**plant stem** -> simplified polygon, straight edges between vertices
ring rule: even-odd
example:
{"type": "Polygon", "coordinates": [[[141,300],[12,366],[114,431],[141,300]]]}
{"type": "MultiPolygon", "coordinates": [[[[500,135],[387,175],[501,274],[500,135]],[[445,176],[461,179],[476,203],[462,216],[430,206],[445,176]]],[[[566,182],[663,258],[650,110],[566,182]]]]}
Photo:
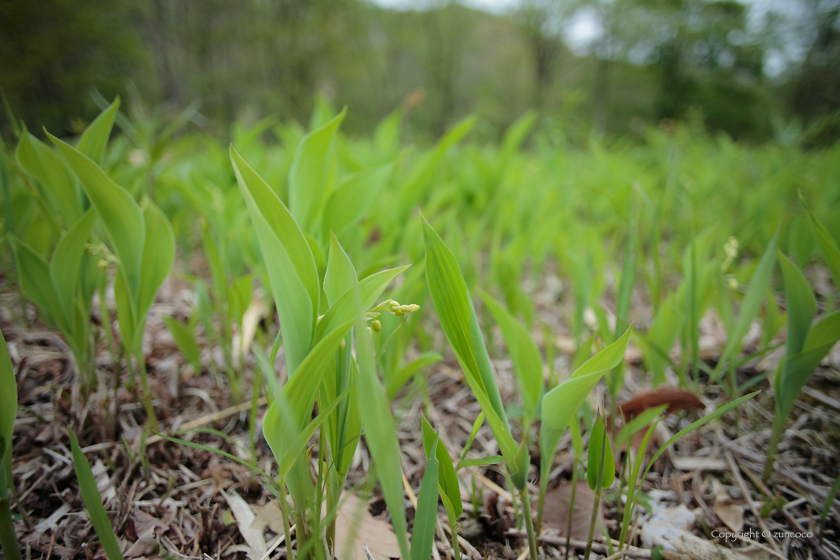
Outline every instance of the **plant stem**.
{"type": "Polygon", "coordinates": [[[460,560],[461,556],[460,551],[458,540],[457,528],[457,524],[452,524],[450,528],[451,528],[452,540],[453,552],[454,560],[460,560]]]}
{"type": "Polygon", "coordinates": [[[605,433],[602,442],[598,472],[594,494],[595,495],[586,548],[585,553],[585,560],[589,560],[591,552],[594,535],[594,531],[597,521],[601,495],[607,440],[605,433]]]}
{"type": "Polygon", "coordinates": [[[254,368],[254,377],[253,381],[249,427],[250,449],[253,463],[256,464],[257,460],[256,449],[256,440],[255,436],[256,420],[259,396],[260,396],[262,388],[262,380],[261,371],[259,367],[254,368]]]}
{"type": "Polygon", "coordinates": [[[286,552],[286,555],[289,560],[295,560],[295,555],[291,545],[291,532],[289,524],[289,519],[288,504],[286,499],[285,482],[280,481],[278,485],[278,489],[281,499],[281,514],[283,526],[286,552]]]}
{"type": "MultiPolygon", "coordinates": [[[[0,496],[0,544],[7,560],[22,560],[22,557],[11,516],[9,500],[7,496],[0,496]]],[[[6,468],[4,463],[0,468],[6,468]]]]}
{"type": "Polygon", "coordinates": [[[520,499],[521,500],[529,546],[530,556],[532,560],[538,560],[536,540],[530,506],[530,498],[527,486],[519,491],[520,499]]]}
{"type": "Polygon", "coordinates": [[[144,357],[141,350],[138,350],[135,357],[138,363],[142,388],[147,417],[149,426],[152,432],[157,431],[157,423],[148,382],[147,370],[144,357]]]}
{"type": "Polygon", "coordinates": [[[538,537],[541,532],[544,514],[545,499],[547,491],[547,482],[546,485],[540,485],[538,498],[537,513],[535,532],[538,537]]]}

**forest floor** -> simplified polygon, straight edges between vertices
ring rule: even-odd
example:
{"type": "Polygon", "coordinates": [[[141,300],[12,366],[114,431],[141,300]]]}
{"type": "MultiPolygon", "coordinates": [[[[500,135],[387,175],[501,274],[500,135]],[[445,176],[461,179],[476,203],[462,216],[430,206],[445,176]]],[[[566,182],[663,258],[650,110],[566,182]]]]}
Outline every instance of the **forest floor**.
{"type": "MultiPolygon", "coordinates": [[[[2,293],[0,325],[8,343],[18,383],[19,405],[13,448],[14,511],[19,540],[31,558],[105,558],[81,498],[69,448],[68,428],[74,430],[93,471],[126,558],[249,558],[256,560],[284,557],[277,501],[251,469],[219,454],[144,435],[145,413],[141,400],[119,380],[131,379],[124,362],[116,365],[105,341],[99,344],[97,356],[98,390],[84,402],[79,392],[71,352],[59,335],[42,324],[28,307],[29,328],[22,328],[19,301],[15,293],[2,293]]],[[[600,557],[707,559],[840,558],[840,500],[833,500],[825,523],[820,515],[840,468],[840,349],[835,348],[801,395],[783,438],[772,482],[762,482],[774,405],[772,390],[766,378],[754,386],[762,392],[741,407],[681,439],[659,458],[641,485],[646,497],[631,524],[631,548],[616,554],[620,515],[615,491],[601,502],[600,518],[612,542],[597,530],[592,553],[600,557]]],[[[184,297],[173,289],[163,291],[149,318],[144,346],[153,397],[161,432],[213,447],[248,461],[252,456],[249,423],[252,362],[245,361],[244,403],[233,403],[226,381],[208,372],[198,376],[187,366],[160,317],[185,311],[184,297]],[[218,433],[184,430],[210,427],[218,433]]],[[[426,461],[422,444],[420,414],[425,414],[441,434],[441,441],[452,454],[461,452],[480,409],[451,354],[405,388],[393,405],[403,457],[409,528],[426,461]]],[[[465,558],[526,558],[527,546],[500,465],[461,470],[464,513],[460,523],[460,548],[465,558]]],[[[370,455],[361,443],[348,478],[345,503],[338,520],[338,557],[366,560],[365,544],[375,560],[399,555],[381,493],[369,483],[370,455]],[[352,550],[347,543],[348,519],[359,509],[363,517],[360,535],[352,550]]],[[[567,541],[573,555],[583,557],[594,496],[584,481],[577,483],[574,510],[568,504],[575,461],[568,431],[553,462],[540,545],[546,558],[565,558],[567,541]]],[[[545,304],[538,311],[558,334],[555,368],[561,380],[568,377],[573,340],[563,334],[562,311],[545,304]]],[[[705,412],[695,409],[668,415],[655,431],[648,453],[705,412]]],[[[646,385],[641,379],[641,353],[632,345],[627,354],[627,377],[619,402],[637,398],[646,385]]],[[[701,352],[712,364],[726,342],[720,326],[711,315],[702,322],[701,352]]],[[[504,402],[515,402],[515,380],[509,360],[493,360],[504,402]]],[[[453,559],[451,536],[441,507],[433,558],[453,559]]],[[[739,372],[739,383],[773,371],[779,352],[747,364],[739,372]]],[[[729,399],[718,385],[704,385],[702,377],[698,395],[706,412],[729,399]]],[[[498,447],[486,424],[478,433],[470,456],[498,455],[498,447]]],[[[270,473],[275,461],[258,427],[255,436],[256,465],[270,473]]],[[[538,478],[539,448],[532,448],[532,482],[538,478]]],[[[204,346],[202,364],[218,358],[218,351],[204,346]]],[[[601,386],[589,399],[595,408],[605,401],[601,386]]],[[[627,450],[615,450],[619,461],[627,450]]],[[[260,401],[259,420],[266,410],[260,401]]]]}

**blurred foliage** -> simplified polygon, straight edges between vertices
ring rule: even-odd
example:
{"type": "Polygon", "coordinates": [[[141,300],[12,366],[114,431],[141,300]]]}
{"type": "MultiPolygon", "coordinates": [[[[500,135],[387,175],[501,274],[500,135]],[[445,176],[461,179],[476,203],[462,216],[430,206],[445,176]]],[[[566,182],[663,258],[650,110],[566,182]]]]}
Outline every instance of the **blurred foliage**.
{"type": "MultiPolygon", "coordinates": [[[[335,106],[352,106],[344,130],[365,133],[394,108],[403,106],[417,140],[432,141],[459,118],[475,111],[486,118],[487,127],[479,133],[492,140],[530,106],[576,127],[610,133],[639,133],[645,123],[697,115],[709,130],[723,130],[736,139],[762,141],[770,138],[807,146],[825,146],[837,139],[840,80],[839,1],[793,0],[785,5],[797,18],[769,11],[763,19],[752,18],[749,5],[733,0],[606,0],[580,1],[522,0],[504,13],[487,13],[446,0],[424,2],[421,10],[397,10],[359,0],[244,0],[240,2],[169,0],[112,1],[46,0],[7,0],[0,5],[0,85],[15,116],[39,133],[41,126],[76,135],[97,112],[89,94],[95,88],[105,97],[133,91],[150,105],[181,109],[197,101],[213,132],[224,132],[237,117],[252,123],[269,114],[306,124],[318,93],[335,106]],[[598,29],[588,44],[570,49],[571,26],[584,20],[598,29]],[[764,71],[768,60],[789,50],[792,54],[782,72],[770,78],[764,71]]],[[[5,110],[0,117],[0,130],[8,138],[11,126],[5,110]]]]}

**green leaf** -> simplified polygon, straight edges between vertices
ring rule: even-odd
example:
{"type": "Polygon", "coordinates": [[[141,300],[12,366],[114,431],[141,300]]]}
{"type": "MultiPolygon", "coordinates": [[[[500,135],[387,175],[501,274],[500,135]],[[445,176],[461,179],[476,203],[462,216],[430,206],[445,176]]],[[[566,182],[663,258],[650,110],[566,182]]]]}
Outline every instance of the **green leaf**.
{"type": "Polygon", "coordinates": [[[459,461],[456,470],[459,470],[465,468],[498,464],[504,459],[500,456],[488,456],[483,458],[473,459],[466,459],[459,461]]]}
{"type": "Polygon", "coordinates": [[[192,327],[183,324],[176,319],[172,317],[163,316],[162,318],[173,337],[176,344],[184,357],[193,368],[196,375],[201,375],[200,353],[200,349],[196,341],[192,327]]]}
{"type": "Polygon", "coordinates": [[[20,138],[16,151],[16,159],[27,174],[36,178],[51,194],[54,199],[59,210],[68,224],[76,223],[81,216],[82,212],[74,179],[59,155],[26,130],[20,138]]]}
{"type": "MultiPolygon", "coordinates": [[[[460,460],[463,461],[468,453],[477,434],[484,422],[485,416],[482,411],[475,420],[472,427],[470,434],[466,443],[465,444],[460,456],[460,460]]],[[[460,463],[456,470],[461,468],[460,463]]]]}
{"type": "Polygon", "coordinates": [[[596,490],[596,488],[607,488],[612,485],[615,477],[615,466],[611,446],[602,417],[598,415],[590,435],[588,456],[587,475],[588,484],[591,490],[596,490]]]}
{"type": "Polygon", "coordinates": [[[518,448],[510,433],[502,402],[465,281],[455,258],[428,222],[422,218],[426,250],[426,272],[427,282],[441,325],[471,388],[485,414],[488,424],[497,440],[501,451],[512,473],[518,470],[516,459],[518,448]]]}
{"type": "Polygon", "coordinates": [[[647,365],[651,372],[654,386],[664,383],[665,379],[665,372],[668,362],[667,358],[681,331],[684,318],[682,313],[675,304],[676,293],[672,293],[659,308],[650,327],[643,340],[643,345],[645,349],[644,358],[647,365]]]}
{"type": "Polygon", "coordinates": [[[74,465],[80,488],[80,492],[93,525],[102,546],[109,560],[122,560],[123,558],[118,541],[104,506],[88,461],[83,453],[73,432],[69,430],[74,465]]]}
{"type": "MultiPolygon", "coordinates": [[[[346,292],[334,303],[316,326],[313,342],[318,343],[326,333],[334,329],[336,325],[353,319],[354,313],[354,307],[355,289],[346,292]]],[[[368,309],[374,305],[390,282],[409,267],[407,266],[386,270],[369,276],[358,282],[357,287],[363,309],[368,309]]]]}
{"type": "Polygon", "coordinates": [[[77,149],[98,164],[100,163],[109,139],[116,115],[120,105],[120,98],[117,96],[112,104],[101,113],[85,130],[82,135],[77,146],[77,149]]]}
{"type": "Polygon", "coordinates": [[[428,560],[431,556],[437,517],[437,502],[439,482],[439,471],[437,455],[440,448],[439,439],[435,437],[430,450],[426,451],[428,460],[425,472],[422,480],[415,517],[411,545],[411,560],[428,560]]]}
{"type": "Polygon", "coordinates": [[[396,425],[392,415],[386,393],[376,373],[371,336],[367,334],[362,314],[364,309],[358,288],[353,290],[356,314],[356,324],[355,331],[357,335],[356,347],[358,367],[359,371],[356,386],[356,398],[364,405],[359,406],[359,412],[367,441],[399,545],[402,558],[409,558],[409,551],[403,493],[401,459],[396,425]]]}
{"type": "MultiPolygon", "coordinates": [[[[336,349],[353,324],[353,319],[328,332],[324,337],[312,350],[300,365],[301,376],[293,376],[283,387],[281,392],[293,410],[294,417],[301,426],[310,415],[315,402],[318,389],[327,367],[334,358],[336,349]]],[[[273,404],[266,417],[272,412],[273,404]]]]}
{"type": "MultiPolygon", "coordinates": [[[[60,310],[64,315],[64,319],[67,325],[73,325],[74,321],[76,302],[76,293],[81,274],[80,269],[85,250],[85,245],[90,235],[91,230],[96,220],[96,212],[91,208],[79,220],[61,239],[55,249],[49,267],[50,277],[60,304],[60,310]]],[[[60,312],[57,308],[55,312],[60,312]]]]}
{"type": "MultiPolygon", "coordinates": [[[[317,416],[302,429],[291,438],[287,435],[284,442],[273,441],[275,446],[283,445],[283,450],[282,456],[274,455],[278,461],[278,479],[285,480],[292,468],[293,464],[303,456],[312,437],[322,424],[327,421],[344,399],[348,397],[353,387],[351,386],[336,397],[330,405],[321,410],[317,416]]],[[[282,403],[285,401],[288,408],[288,402],[282,394],[276,402],[282,403]]],[[[276,416],[271,418],[276,421],[276,416]]]]}
{"type": "Polygon", "coordinates": [[[840,249],[832,236],[824,226],[813,214],[800,193],[800,201],[807,215],[813,233],[817,240],[824,257],[834,283],[840,290],[840,249]]]}
{"type": "Polygon", "coordinates": [[[390,378],[386,380],[386,387],[389,400],[393,400],[404,384],[415,375],[420,370],[443,359],[441,355],[435,352],[425,352],[416,359],[405,366],[390,378]]]}
{"type": "MultiPolygon", "coordinates": [[[[456,524],[463,511],[459,484],[456,473],[451,457],[443,445],[437,445],[437,461],[440,469],[439,478],[440,494],[446,497],[448,502],[447,509],[450,525],[456,524]]],[[[421,416],[422,437],[426,455],[430,454],[434,444],[439,436],[426,419],[425,416],[421,416]]]]}
{"type": "Polygon", "coordinates": [[[144,242],[146,236],[144,214],[134,199],[127,190],[113,182],[95,162],[74,148],[47,132],[48,136],[58,148],[77,176],[110,237],[124,274],[126,283],[132,297],[132,301],[137,301],[139,294],[144,242]]]}
{"type": "Polygon", "coordinates": [[[668,408],[668,404],[662,405],[650,408],[644,411],[625,424],[620,431],[616,438],[616,445],[620,447],[627,443],[631,437],[645,427],[649,425],[661,414],[668,408]]]}
{"type": "Polygon", "coordinates": [[[328,304],[331,306],[335,304],[339,298],[350,290],[358,283],[357,274],[351,261],[339,242],[332,230],[330,233],[330,248],[324,282],[324,292],[327,298],[328,304]]]}
{"type": "Polygon", "coordinates": [[[480,293],[502,331],[507,347],[512,359],[522,394],[527,417],[532,416],[543,389],[543,364],[539,350],[525,327],[520,323],[498,302],[486,292],[482,291],[480,293]]]}
{"type": "Polygon", "coordinates": [[[161,210],[153,203],[149,201],[143,213],[146,233],[142,259],[139,296],[134,310],[136,314],[134,318],[137,329],[134,342],[134,348],[138,348],[141,343],[142,333],[146,318],[161,286],[171,270],[175,254],[175,242],[174,233],[168,220],[161,210]]]}
{"type": "Polygon", "coordinates": [[[547,478],[557,446],[567,426],[592,390],[606,373],[618,365],[623,359],[632,330],[632,324],[621,337],[591,358],[573,373],[570,379],[558,385],[544,396],[541,405],[541,417],[542,423],[540,433],[541,465],[541,486],[547,485],[547,478]]]}
{"type": "Polygon", "coordinates": [[[71,332],[71,324],[66,322],[64,316],[61,312],[62,306],[51,280],[49,265],[44,258],[28,245],[10,234],[9,236],[19,275],[20,285],[25,295],[45,314],[51,318],[63,332],[67,333],[71,332]]]}
{"type": "Polygon", "coordinates": [[[786,355],[790,358],[802,350],[816,312],[816,301],[810,286],[802,273],[789,259],[779,252],[778,256],[781,266],[784,280],[788,311],[788,328],[786,346],[786,355]]]}
{"type": "Polygon", "coordinates": [[[734,357],[741,347],[741,343],[754,319],[757,315],[762,301],[770,285],[771,276],[775,265],[775,256],[780,230],[777,228],[751,279],[737,318],[733,332],[729,336],[727,344],[711,377],[712,381],[716,379],[728,361],[734,357]]]}
{"type": "Polygon", "coordinates": [[[285,353],[289,375],[293,375],[307,354],[312,343],[312,334],[320,299],[320,288],[318,274],[313,255],[300,227],[274,192],[231,146],[230,155],[240,188],[255,228],[268,273],[272,292],[277,308],[284,340],[285,353]]]}
{"type": "Polygon", "coordinates": [[[332,187],[331,183],[334,179],[336,163],[333,147],[333,140],[346,112],[346,107],[341,113],[319,128],[309,133],[301,140],[289,172],[289,202],[292,214],[302,230],[310,232],[322,210],[332,187]]]}
{"type": "Polygon", "coordinates": [[[323,213],[323,223],[325,230],[328,228],[340,235],[346,232],[362,219],[372,207],[390,178],[393,168],[393,164],[388,164],[369,168],[348,175],[343,178],[329,198],[323,213]]]}

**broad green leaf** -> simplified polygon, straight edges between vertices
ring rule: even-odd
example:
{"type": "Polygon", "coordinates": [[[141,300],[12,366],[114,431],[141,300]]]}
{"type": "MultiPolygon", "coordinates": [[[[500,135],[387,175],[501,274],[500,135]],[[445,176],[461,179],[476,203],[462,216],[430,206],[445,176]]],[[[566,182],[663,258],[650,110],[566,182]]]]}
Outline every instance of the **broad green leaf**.
{"type": "Polygon", "coordinates": [[[327,333],[324,337],[312,350],[300,365],[301,376],[293,376],[283,387],[281,391],[294,412],[294,417],[301,425],[311,413],[321,381],[329,363],[334,359],[335,351],[353,324],[352,319],[327,333]]]}
{"type": "Polygon", "coordinates": [[[421,485],[414,522],[411,544],[411,560],[427,560],[431,557],[437,518],[437,503],[439,480],[438,451],[443,447],[439,445],[439,439],[435,437],[430,449],[426,451],[428,461],[421,485]]]}
{"type": "Polygon", "coordinates": [[[240,188],[256,230],[278,312],[283,335],[287,366],[290,376],[294,374],[311,347],[313,330],[320,300],[320,288],[318,274],[313,255],[300,227],[274,192],[231,146],[230,155],[240,188]]]}
{"type": "Polygon", "coordinates": [[[48,133],[49,137],[57,147],[77,176],[104,226],[113,244],[125,276],[125,280],[134,301],[139,297],[141,270],[144,242],[146,236],[143,212],[129,192],[112,181],[96,163],[76,149],[48,133]]]}
{"type": "Polygon", "coordinates": [[[196,341],[192,327],[183,324],[173,317],[162,316],[162,318],[173,337],[176,344],[184,357],[193,368],[196,375],[201,375],[200,353],[200,349],[196,341]]]}
{"type": "Polygon", "coordinates": [[[787,303],[788,328],[786,346],[786,355],[790,358],[802,350],[816,312],[816,301],[810,286],[802,273],[789,259],[779,252],[778,256],[781,266],[784,280],[787,303]]]}
{"type": "MultiPolygon", "coordinates": [[[[463,511],[459,484],[454,465],[448,452],[443,445],[437,445],[437,461],[439,465],[439,483],[441,495],[446,497],[448,502],[447,513],[449,517],[450,526],[456,523],[463,511]]],[[[426,454],[430,454],[434,444],[438,439],[438,435],[426,419],[425,416],[421,416],[421,423],[423,443],[426,454]]]]}
{"type": "Polygon", "coordinates": [[[246,274],[236,280],[229,286],[228,297],[228,309],[230,318],[236,325],[241,325],[244,314],[252,301],[253,293],[253,275],[246,274]]]}
{"type": "Polygon", "coordinates": [[[435,352],[426,352],[421,355],[415,360],[411,362],[397,372],[393,377],[386,380],[387,393],[389,400],[393,400],[404,384],[415,375],[419,370],[443,359],[441,355],[435,352]]]}
{"type": "Polygon", "coordinates": [[[470,115],[457,123],[444,135],[435,147],[419,160],[412,169],[408,177],[403,184],[400,190],[400,200],[399,215],[404,216],[414,207],[423,193],[424,188],[434,179],[438,167],[449,149],[463,139],[472,128],[478,119],[475,115],[470,115]]]}
{"type": "Polygon", "coordinates": [[[800,193],[800,200],[804,210],[805,210],[813,233],[817,240],[835,285],[840,290],[840,249],[832,236],[824,226],[813,214],[800,193]]]}
{"type": "MultiPolygon", "coordinates": [[[[800,352],[790,355],[786,354],[783,362],[775,377],[774,381],[777,403],[777,417],[785,420],[793,409],[795,401],[810,378],[828,353],[840,339],[840,310],[830,314],[814,325],[809,331],[800,352]]],[[[789,316],[793,311],[789,306],[789,316]]]]}
{"type": "Polygon", "coordinates": [[[812,326],[804,343],[804,350],[811,350],[828,345],[833,346],[837,341],[840,336],[840,309],[825,316],[818,322],[812,326]]]}
{"type": "Polygon", "coordinates": [[[645,348],[644,359],[651,372],[654,386],[661,384],[665,381],[665,372],[668,362],[667,358],[682,329],[684,316],[674,302],[676,293],[670,295],[659,308],[652,324],[643,340],[643,344],[645,348]]]}
{"type": "Polygon", "coordinates": [[[89,516],[102,546],[109,560],[122,560],[123,558],[118,541],[98,490],[96,482],[87,459],[81,449],[73,432],[69,431],[74,465],[82,497],[89,516]]]}
{"type": "Polygon", "coordinates": [[[289,203],[292,214],[303,231],[311,231],[326,202],[332,187],[331,183],[334,179],[336,165],[333,147],[333,140],[346,112],[346,107],[342,112],[319,128],[309,133],[301,140],[289,172],[289,203]]]}
{"type": "Polygon", "coordinates": [[[117,96],[112,104],[107,108],[86,128],[81,137],[77,146],[77,149],[98,164],[100,163],[109,139],[116,115],[120,105],[120,98],[117,96]]]}
{"type": "MultiPolygon", "coordinates": [[[[91,230],[96,220],[96,212],[91,208],[82,217],[61,239],[55,249],[49,267],[50,277],[60,304],[60,310],[64,315],[64,319],[68,325],[72,325],[74,321],[77,288],[82,273],[80,269],[85,251],[85,245],[90,235],[91,230]]],[[[55,312],[60,312],[57,308],[55,312]]]]}
{"type": "Polygon", "coordinates": [[[455,258],[431,226],[423,219],[424,234],[426,250],[426,274],[428,287],[443,330],[465,374],[467,380],[486,417],[488,423],[512,472],[517,469],[516,458],[518,447],[510,433],[502,402],[466,285],[455,258]]]}
{"type": "Polygon", "coordinates": [[[324,290],[329,306],[335,305],[339,298],[350,290],[358,283],[356,271],[352,263],[333,232],[331,230],[330,235],[330,248],[327,267],[324,279],[324,290]]]}
{"type": "Polygon", "coordinates": [[[324,229],[330,229],[338,235],[342,235],[366,215],[386,185],[392,173],[393,165],[388,164],[365,169],[343,177],[330,197],[324,209],[323,220],[324,229]]]}
{"type": "Polygon", "coordinates": [[[36,178],[53,196],[61,213],[68,224],[74,224],[81,216],[82,212],[74,179],[59,155],[26,130],[21,136],[16,151],[16,159],[27,174],[36,178]]]}
{"type": "MultiPolygon", "coordinates": [[[[544,396],[541,405],[542,424],[540,432],[541,472],[548,473],[558,444],[567,426],[592,390],[606,373],[618,365],[623,359],[632,330],[632,325],[620,338],[591,358],[573,373],[570,379],[558,385],[544,396]]],[[[541,485],[547,484],[547,478],[541,477],[541,485]]]]}
{"type": "MultiPolygon", "coordinates": [[[[172,228],[168,220],[161,210],[149,200],[143,213],[146,233],[142,259],[142,265],[139,296],[135,310],[135,323],[138,328],[135,337],[141,336],[146,317],[154,301],[161,286],[171,270],[175,254],[175,240],[172,228]]],[[[134,340],[135,349],[139,347],[140,341],[134,340]]]]}
{"type": "MultiPolygon", "coordinates": [[[[316,326],[312,343],[317,343],[324,337],[325,333],[330,332],[336,325],[353,319],[354,311],[354,290],[347,291],[334,303],[316,326]]],[[[369,276],[358,282],[357,287],[363,308],[368,309],[373,306],[391,281],[409,267],[407,266],[386,270],[369,276]]]]}
{"type": "MultiPolygon", "coordinates": [[[[332,403],[319,412],[318,416],[291,438],[287,437],[282,456],[274,455],[278,461],[278,478],[284,480],[291,470],[294,463],[304,455],[311,439],[320,426],[329,419],[336,409],[350,394],[352,388],[351,386],[335,398],[332,403]]],[[[272,450],[284,443],[274,438],[272,450]]],[[[281,397],[278,401],[281,407],[285,397],[281,397]]],[[[276,426],[276,416],[272,419],[276,426]]]]}
{"type": "Polygon", "coordinates": [[[605,425],[600,415],[598,415],[591,433],[589,443],[587,473],[587,478],[588,484],[591,490],[596,490],[596,488],[607,488],[612,485],[615,477],[615,466],[609,438],[606,432],[605,425]]]}
{"type": "Polygon", "coordinates": [[[40,310],[54,321],[65,334],[72,331],[72,323],[67,322],[61,310],[62,306],[51,279],[49,265],[45,259],[33,249],[22,241],[10,235],[11,243],[19,276],[20,285],[24,293],[40,310]]]}
{"type": "Polygon", "coordinates": [[[780,230],[777,228],[751,279],[745,296],[739,311],[733,332],[729,336],[727,344],[712,375],[712,380],[716,379],[728,361],[734,357],[741,347],[742,341],[754,319],[757,315],[762,301],[770,285],[771,276],[775,265],[775,256],[780,230]]]}
{"type": "Polygon", "coordinates": [[[532,416],[543,389],[543,364],[539,350],[525,327],[520,323],[498,302],[487,293],[483,291],[479,292],[502,331],[507,347],[512,359],[522,395],[527,416],[532,416]]]}
{"type": "Polygon", "coordinates": [[[359,370],[356,385],[356,396],[360,403],[359,412],[367,443],[373,460],[400,549],[402,558],[409,558],[409,551],[403,493],[401,459],[396,426],[385,391],[376,373],[371,337],[367,333],[362,315],[364,309],[358,288],[353,290],[356,314],[356,324],[355,331],[358,335],[356,343],[357,361],[359,370]]]}

